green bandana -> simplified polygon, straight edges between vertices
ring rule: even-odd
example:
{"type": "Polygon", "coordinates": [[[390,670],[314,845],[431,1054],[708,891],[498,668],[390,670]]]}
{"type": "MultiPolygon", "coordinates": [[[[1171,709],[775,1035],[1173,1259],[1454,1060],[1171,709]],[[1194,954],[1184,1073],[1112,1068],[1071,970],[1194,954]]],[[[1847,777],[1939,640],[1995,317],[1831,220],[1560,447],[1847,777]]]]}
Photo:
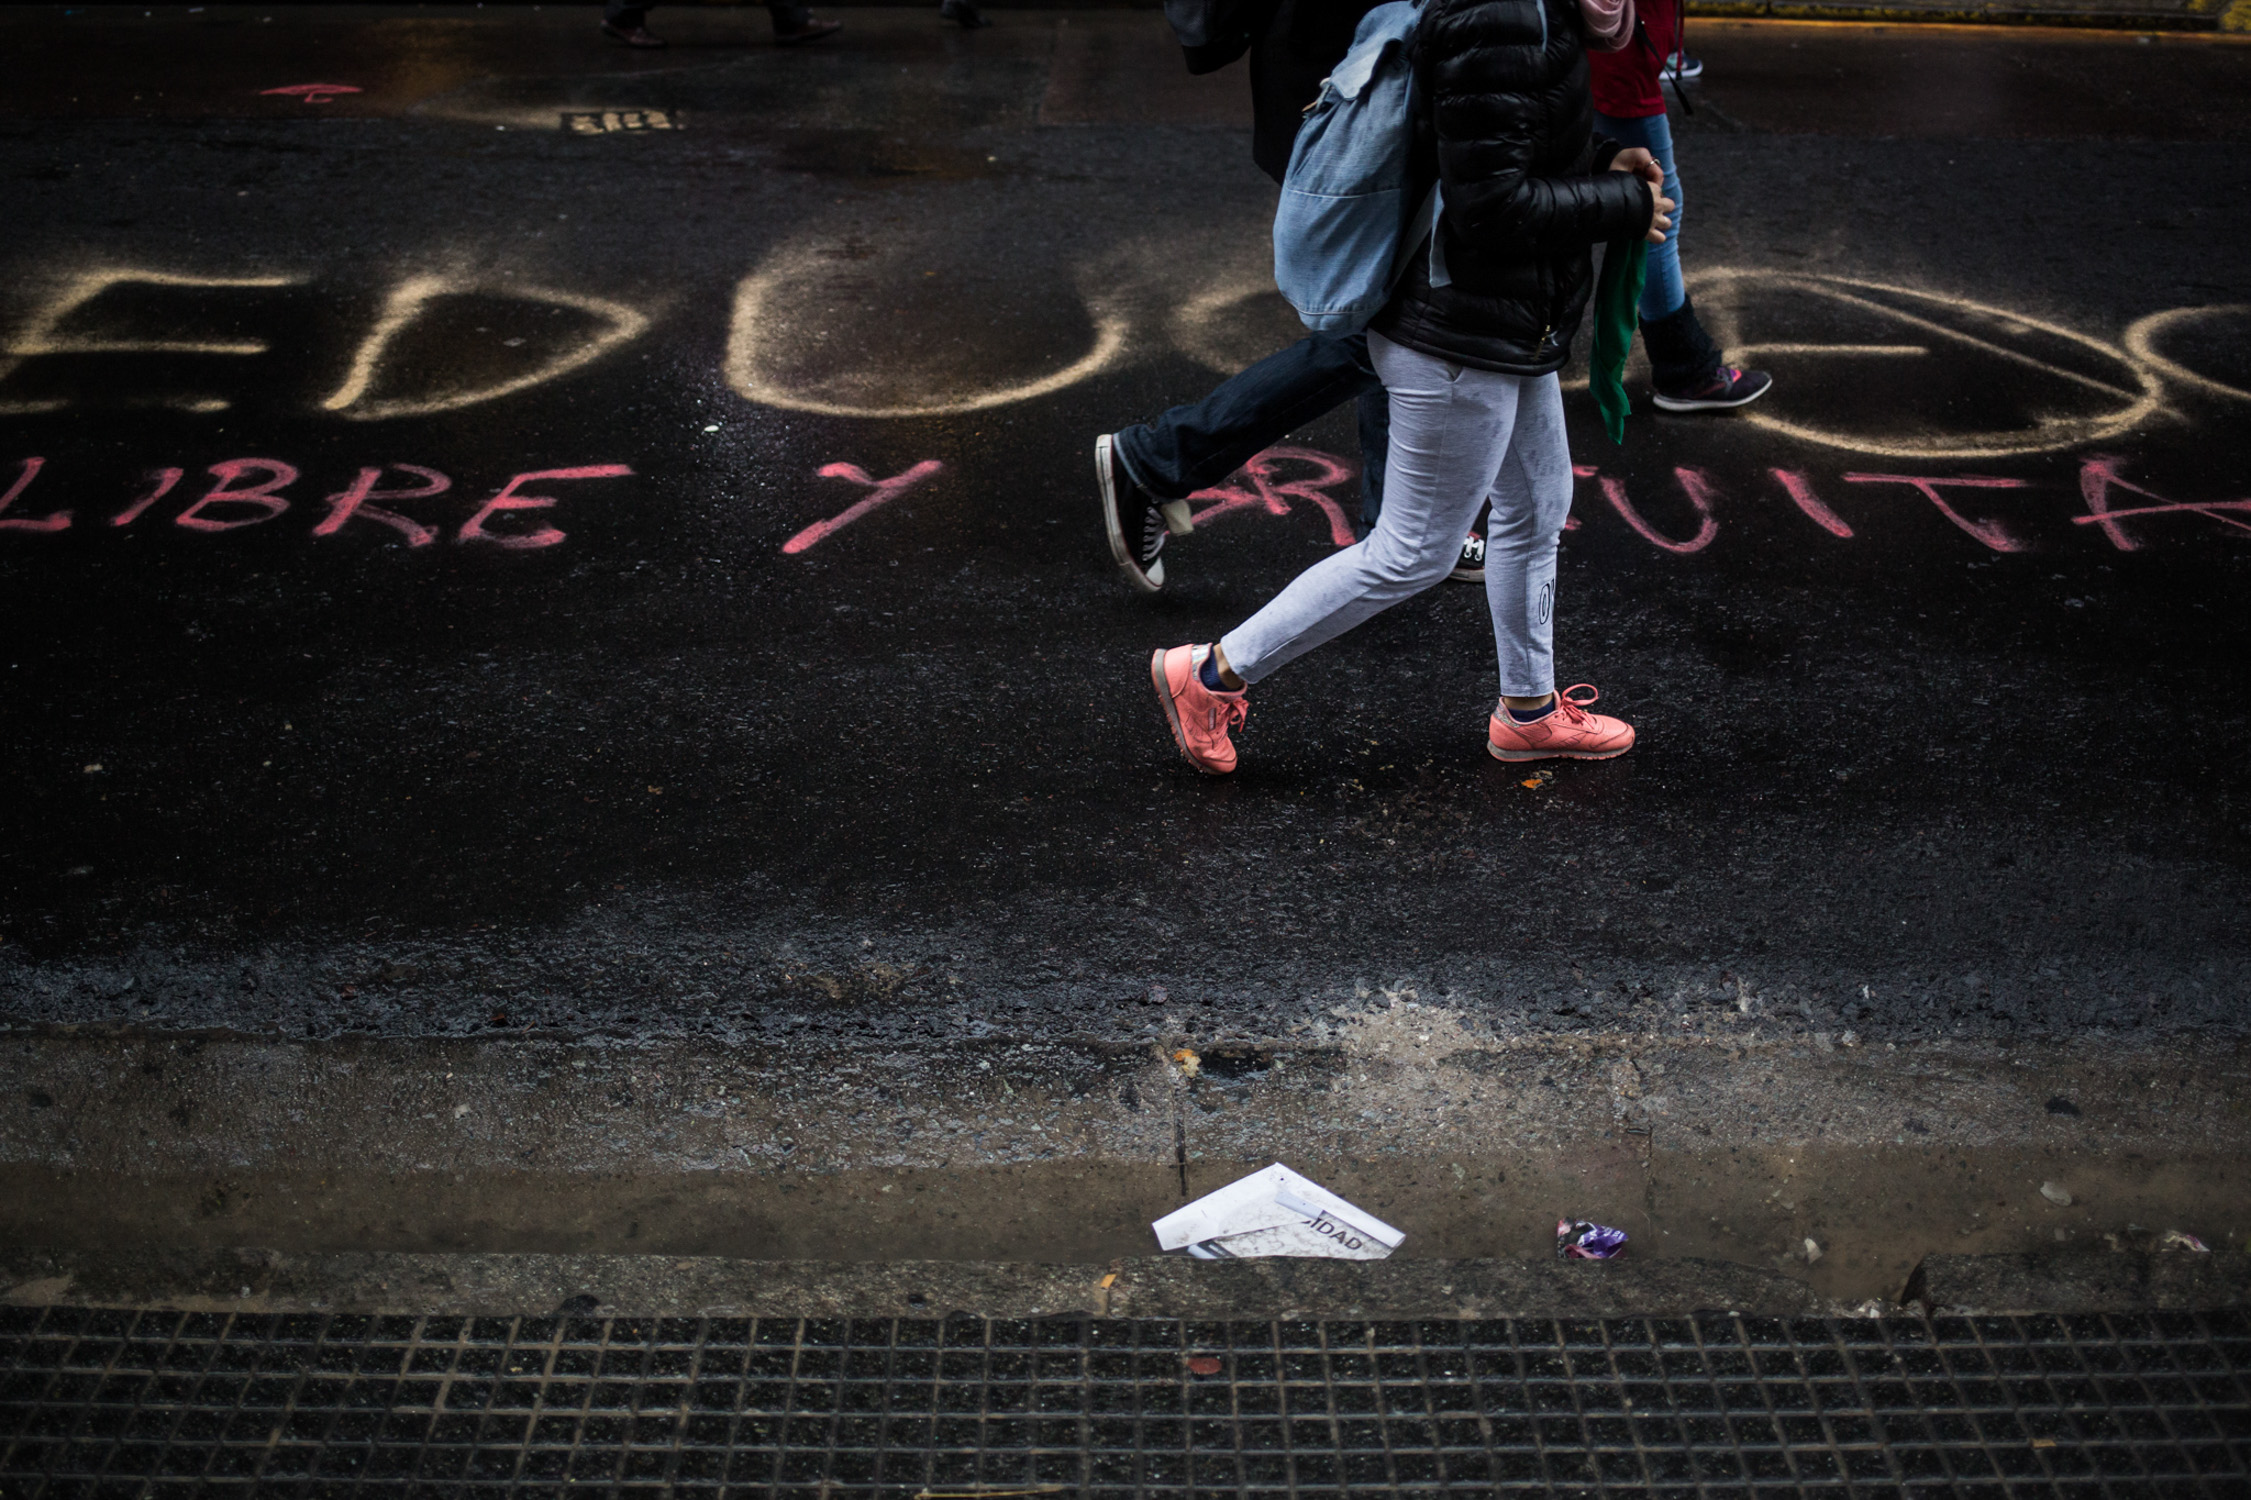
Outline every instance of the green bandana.
{"type": "Polygon", "coordinates": [[[1590,383],[1594,399],[1612,441],[1622,445],[1625,419],[1631,408],[1622,383],[1622,373],[1638,322],[1638,306],[1645,278],[1647,245],[1641,236],[1612,242],[1607,247],[1595,298],[1595,314],[1590,366],[1590,383]]]}

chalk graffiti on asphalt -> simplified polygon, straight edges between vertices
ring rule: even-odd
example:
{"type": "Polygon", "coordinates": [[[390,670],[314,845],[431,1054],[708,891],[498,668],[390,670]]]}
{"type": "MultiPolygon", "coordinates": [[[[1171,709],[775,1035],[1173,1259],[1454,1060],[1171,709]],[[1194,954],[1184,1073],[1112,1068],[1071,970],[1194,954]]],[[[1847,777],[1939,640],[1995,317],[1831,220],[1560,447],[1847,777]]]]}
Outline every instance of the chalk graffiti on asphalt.
{"type": "MultiPolygon", "coordinates": [[[[1692,278],[1701,308],[1735,362],[1762,362],[1779,376],[1775,394],[1734,417],[1751,428],[1812,447],[1922,462],[2056,453],[2102,445],[2159,420],[2195,424],[2194,403],[2251,401],[2237,370],[2210,368],[2251,329],[2251,304],[2166,309],[2134,321],[2115,342],[1971,298],[1841,276],[1717,267],[1692,278]]],[[[1164,305],[1084,291],[1088,346],[1058,354],[1058,365],[996,380],[979,375],[978,335],[935,329],[927,370],[889,346],[833,337],[831,298],[799,295],[814,286],[863,302],[873,293],[815,254],[781,252],[736,287],[721,372],[738,396],[758,404],[833,416],[891,420],[964,415],[1042,399],[1139,359],[1179,350],[1207,363],[1229,364],[1231,344],[1265,337],[1265,321],[1232,317],[1257,291],[1223,276],[1203,293],[1171,283],[1164,305]]],[[[215,416],[237,403],[226,364],[289,351],[243,331],[244,300],[333,296],[305,275],[272,271],[234,275],[127,266],[76,272],[58,280],[0,347],[0,416],[150,406],[215,416]]],[[[375,422],[453,412],[546,386],[612,354],[649,331],[650,314],[624,302],[492,273],[414,272],[381,292],[372,317],[309,407],[349,421],[375,422]]]]}
{"type": "Polygon", "coordinates": [[[359,86],[327,83],[307,83],[267,88],[259,91],[260,95],[294,97],[305,103],[316,105],[330,103],[336,98],[363,92],[359,86]]]}
{"type": "MultiPolygon", "coordinates": [[[[2077,492],[2086,512],[2069,518],[2075,526],[2098,525],[2117,551],[2138,550],[2144,542],[2125,522],[2196,516],[2250,532],[2251,525],[2234,517],[2251,515],[2251,497],[2212,501],[2176,501],[2120,477],[2121,458],[2088,454],[2080,459],[2077,492]],[[2112,490],[2124,490],[2155,503],[2114,508],[2109,499],[2112,490]]],[[[2034,545],[2003,520],[1970,515],[1947,494],[1948,490],[2029,491],[2039,488],[2029,479],[1983,475],[1876,473],[1853,471],[1838,476],[1844,484],[1867,486],[1894,485],[1920,497],[1948,522],[1994,554],[2027,551],[2034,545]]],[[[1705,551],[1720,534],[1721,487],[1706,470],[1681,465],[1672,469],[1673,480],[1698,522],[1694,534],[1684,538],[1669,537],[1630,497],[1625,479],[1603,474],[1597,466],[1578,465],[1573,472],[1581,480],[1594,480],[1605,503],[1633,533],[1664,552],[1683,556],[1705,551]]],[[[1772,468],[1765,472],[1804,518],[1838,541],[1855,540],[1859,530],[1821,498],[1813,477],[1807,471],[1772,468]]]]}
{"type": "Polygon", "coordinates": [[[618,302],[553,289],[425,275],[408,278],[392,289],[377,320],[352,355],[344,381],[321,404],[324,409],[359,421],[427,415],[482,403],[545,384],[586,365],[639,336],[649,326],[645,315],[618,302]],[[531,368],[461,387],[422,390],[419,394],[385,393],[386,358],[404,333],[425,317],[440,299],[474,296],[536,302],[579,312],[603,326],[548,352],[531,368]]]}
{"type": "MultiPolygon", "coordinates": [[[[234,532],[276,521],[294,507],[285,492],[304,477],[297,467],[279,459],[247,457],[219,461],[206,468],[212,483],[170,518],[170,526],[195,534],[212,535],[234,532]]],[[[454,481],[440,471],[420,465],[397,463],[362,467],[346,488],[325,497],[326,514],[308,532],[314,538],[335,536],[354,520],[391,529],[412,549],[440,541],[446,528],[373,502],[424,501],[450,492],[454,481]],[[394,470],[418,482],[406,486],[382,487],[383,477],[394,470]]],[[[632,476],[633,468],[614,463],[537,469],[515,473],[452,530],[453,543],[484,544],[510,551],[540,550],[563,542],[569,533],[556,526],[504,519],[518,512],[551,510],[560,503],[556,495],[529,492],[526,486],[632,476]]],[[[44,456],[21,459],[17,475],[0,496],[0,533],[53,536],[76,526],[78,506],[63,506],[35,516],[13,512],[47,467],[44,456]]],[[[105,519],[109,530],[132,527],[178,487],[186,471],[169,467],[150,472],[146,488],[105,519]]]]}
{"type": "Polygon", "coordinates": [[[944,465],[938,460],[925,460],[888,479],[875,479],[859,466],[842,462],[825,465],[818,472],[819,477],[845,480],[869,489],[867,495],[834,517],[814,523],[795,534],[781,547],[784,555],[801,553],[941,471],[944,465]]]}
{"type": "MultiPolygon", "coordinates": [[[[1356,539],[1347,508],[1359,504],[1352,486],[1359,469],[1347,458],[1308,447],[1284,445],[1262,451],[1221,484],[1189,495],[1198,531],[1232,515],[1291,516],[1301,504],[1318,513],[1334,546],[1352,546],[1356,539]]],[[[2123,477],[2118,457],[2089,454],[2080,463],[2077,491],[2087,511],[2069,518],[2077,526],[2096,525],[2118,551],[2140,550],[2144,540],[2125,523],[2197,516],[2251,533],[2251,498],[2177,502],[2123,477]],[[2111,503],[2112,491],[2123,491],[2153,503],[2120,507],[2111,503]]],[[[1695,524],[1687,536],[1672,535],[1633,498],[1625,478],[1585,464],[1573,466],[1575,479],[1592,482],[1601,502],[1634,535],[1665,554],[1687,556],[1705,552],[1721,534],[1720,507],[1733,499],[1708,470],[1676,465],[1670,475],[1695,524]]],[[[1971,515],[1947,492],[2035,490],[2032,480],[1984,475],[1851,472],[1836,476],[1844,485],[1896,485],[1926,502],[1938,515],[1993,554],[2022,552],[2033,546],[2004,520],[1971,515]]],[[[942,469],[937,460],[927,460],[889,479],[877,480],[855,465],[835,463],[818,470],[821,477],[845,479],[868,489],[867,495],[836,517],[810,525],[783,544],[784,554],[799,554],[942,469]]],[[[1823,499],[1809,471],[1769,468],[1765,474],[1804,518],[1836,540],[1851,541],[1861,533],[1823,499]]],[[[1583,529],[1583,521],[1575,514],[1564,521],[1567,532],[1583,529]]]]}
{"type": "MultiPolygon", "coordinates": [[[[620,302],[503,277],[421,274],[404,277],[384,294],[372,323],[355,342],[334,385],[314,408],[349,420],[378,421],[455,411],[546,385],[608,355],[648,329],[647,315],[620,302]],[[491,325],[510,319],[521,331],[510,338],[491,325]]],[[[226,412],[236,404],[227,374],[179,357],[248,359],[277,352],[271,341],[224,329],[184,338],[179,329],[240,318],[242,293],[286,294],[309,283],[297,275],[203,276],[146,268],[112,268],[67,277],[36,307],[22,329],[0,346],[0,415],[35,415],[79,407],[158,407],[203,414],[226,412]],[[127,355],[154,362],[140,366],[114,362],[127,355]]]]}
{"type": "Polygon", "coordinates": [[[918,418],[969,414],[1033,400],[1069,388],[1112,367],[1130,345],[1131,323],[1112,309],[1091,310],[1091,345],[1057,369],[1000,384],[980,385],[932,375],[916,380],[894,348],[882,349],[873,360],[855,361],[811,377],[792,372],[791,357],[826,348],[831,299],[861,293],[857,284],[837,284],[834,270],[817,257],[792,254],[745,278],[736,288],[724,364],[726,382],[740,397],[758,404],[823,415],[879,419],[918,418]],[[823,296],[805,296],[808,281],[820,282],[823,296]]]}
{"type": "Polygon", "coordinates": [[[2080,489],[2088,514],[2072,518],[2076,525],[2098,525],[2117,550],[2137,551],[2144,543],[2123,525],[2126,519],[2193,513],[2249,533],[2251,522],[2234,518],[2239,515],[2251,516],[2251,498],[2219,503],[2174,502],[2146,488],[2123,479],[2117,470],[2123,460],[2109,455],[2092,455],[2081,462],[2080,489]],[[2112,489],[2122,490],[2158,503],[2117,509],[2109,503],[2112,489]]]}
{"type": "MultiPolygon", "coordinates": [[[[22,331],[0,350],[0,386],[32,359],[77,355],[170,354],[249,357],[264,354],[270,347],[265,340],[240,338],[120,337],[114,332],[65,332],[65,325],[109,291],[125,285],[190,289],[267,289],[296,285],[300,278],[284,276],[195,276],[152,270],[104,270],[71,277],[36,311],[22,331]]],[[[173,393],[149,401],[195,412],[217,412],[232,405],[226,398],[200,393],[173,393]]],[[[11,400],[0,395],[0,415],[23,415],[57,411],[72,403],[68,397],[11,400]]]]}
{"type": "Polygon", "coordinates": [[[1331,487],[1357,478],[1358,468],[1343,458],[1306,447],[1276,446],[1258,454],[1221,485],[1196,492],[1187,497],[1192,502],[1203,502],[1203,508],[1191,512],[1198,528],[1237,511],[1252,510],[1279,517],[1290,514],[1293,500],[1311,504],[1325,516],[1335,546],[1351,546],[1355,539],[1353,527],[1338,499],[1325,492],[1331,487]],[[1291,475],[1287,469],[1294,465],[1310,465],[1314,472],[1291,475]]]}
{"type": "MultiPolygon", "coordinates": [[[[1222,485],[1190,497],[1207,503],[1194,514],[1198,527],[1231,513],[1289,516],[1293,500],[1315,504],[1324,517],[1335,545],[1352,545],[1353,534],[1344,509],[1346,496],[1329,493],[1358,475],[1349,460],[1311,448],[1275,447],[1257,456],[1222,485]],[[1291,477],[1292,466],[1312,467],[1291,477]]],[[[2078,491],[2087,513],[2069,517],[2075,526],[2097,525],[2118,551],[2138,550],[2144,543],[2126,522],[2197,516],[2251,532],[2251,498],[2178,502],[2122,477],[2119,457],[2089,454],[2080,461],[2078,491]],[[2125,491],[2153,503],[2118,507],[2109,501],[2112,491],[2125,491]]],[[[1707,469],[1674,466],[1671,479],[1695,520],[1694,530],[1685,536],[1671,535],[1634,500],[1625,478],[1606,473],[1597,465],[1574,465],[1575,478],[1592,482],[1603,504],[1633,534],[1664,553],[1682,557],[1706,551],[1721,534],[1720,507],[1733,498],[1707,469]]],[[[1843,483],[1862,486],[1896,485],[1919,497],[1961,532],[1996,554],[2023,551],[2032,545],[2004,521],[1970,515],[1947,494],[1948,490],[2013,491],[2037,488],[2030,480],[1982,475],[1912,475],[1854,471],[1838,476],[1843,483]]],[[[1772,468],[1765,473],[1803,517],[1835,539],[1848,542],[1860,533],[1822,498],[1811,473],[1772,468]]],[[[1575,515],[1565,522],[1566,530],[1580,530],[1583,522],[1575,515]]]]}

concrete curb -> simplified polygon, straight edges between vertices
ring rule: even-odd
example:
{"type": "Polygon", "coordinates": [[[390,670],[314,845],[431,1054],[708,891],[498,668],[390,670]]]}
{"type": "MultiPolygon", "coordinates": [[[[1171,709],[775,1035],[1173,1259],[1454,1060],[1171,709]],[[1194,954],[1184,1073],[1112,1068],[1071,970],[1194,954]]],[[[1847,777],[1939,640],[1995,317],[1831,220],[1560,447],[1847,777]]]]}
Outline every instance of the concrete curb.
{"type": "Polygon", "coordinates": [[[2068,1045],[1877,1047],[1841,1039],[1473,1038],[1443,1009],[1404,1005],[1351,1022],[1333,1039],[1157,1049],[968,1040],[926,1049],[746,1048],[682,1042],[626,1047],[523,1041],[285,1043],[120,1036],[11,1038],[0,1052],[0,1246],[107,1254],[130,1248],[209,1255],[248,1243],[291,1256],[460,1254],[706,1258],[759,1263],[922,1261],[1110,1266],[1150,1254],[1149,1223],[1187,1200],[1279,1159],[1409,1233],[1399,1263],[1518,1263],[1547,1255],[1559,1215],[1587,1216],[1628,1230],[1636,1259],[1757,1265],[1846,1306],[1896,1296],[1924,1257],[2132,1245],[2136,1225],[2183,1229],[2233,1253],[2251,1237],[2242,1186],[2251,1133],[2238,1046],[2111,1047],[2098,1059],[2068,1045]]]}
{"type": "Polygon", "coordinates": [[[116,1254],[36,1250],[0,1251],[0,1306],[163,1307],[202,1312],[500,1316],[510,1315],[808,1317],[1125,1317],[1195,1319],[1577,1317],[1677,1316],[1704,1313],[1791,1317],[2031,1313],[2128,1313],[2251,1306],[2251,1257],[2133,1251],[1929,1256],[1908,1283],[1906,1300],[1844,1305],[1777,1271],[1696,1258],[1598,1263],[1500,1259],[1357,1262],[1285,1259],[1220,1263],[1165,1257],[1125,1259],[1104,1267],[1037,1263],[764,1261],[652,1255],[346,1254],[292,1256],[256,1247],[214,1251],[116,1254]]]}
{"type": "Polygon", "coordinates": [[[1774,1271],[1697,1259],[1596,1262],[1497,1260],[1355,1262],[1312,1260],[1209,1262],[1150,1256],[1099,1266],[988,1262],[781,1262],[644,1255],[347,1254],[294,1256],[250,1248],[210,1252],[115,1255],[62,1251],[0,1251],[0,1305],[162,1306],[191,1311],[492,1315],[874,1317],[1112,1317],[1175,1318],[1654,1316],[1710,1311],[1777,1316],[1843,1315],[1853,1311],[1774,1271]]]}

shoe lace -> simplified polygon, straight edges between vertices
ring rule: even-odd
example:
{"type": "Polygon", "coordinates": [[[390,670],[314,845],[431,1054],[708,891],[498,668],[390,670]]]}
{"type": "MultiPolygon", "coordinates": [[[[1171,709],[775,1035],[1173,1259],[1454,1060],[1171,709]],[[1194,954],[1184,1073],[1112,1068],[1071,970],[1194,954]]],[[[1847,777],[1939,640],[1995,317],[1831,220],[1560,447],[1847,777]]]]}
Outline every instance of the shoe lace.
{"type": "Polygon", "coordinates": [[[1214,695],[1220,706],[1220,711],[1230,729],[1241,725],[1247,717],[1247,697],[1240,693],[1230,696],[1214,695]]]}
{"type": "Polygon", "coordinates": [[[1592,684],[1580,683],[1566,689],[1556,696],[1556,714],[1574,727],[1584,726],[1590,717],[1586,707],[1599,699],[1599,692],[1592,684]],[[1582,698],[1573,696],[1583,690],[1586,696],[1582,698]]]}
{"type": "Polygon", "coordinates": [[[1162,551],[1167,534],[1167,530],[1161,511],[1153,502],[1146,506],[1143,515],[1143,529],[1141,541],[1141,555],[1144,562],[1154,559],[1162,551]]]}

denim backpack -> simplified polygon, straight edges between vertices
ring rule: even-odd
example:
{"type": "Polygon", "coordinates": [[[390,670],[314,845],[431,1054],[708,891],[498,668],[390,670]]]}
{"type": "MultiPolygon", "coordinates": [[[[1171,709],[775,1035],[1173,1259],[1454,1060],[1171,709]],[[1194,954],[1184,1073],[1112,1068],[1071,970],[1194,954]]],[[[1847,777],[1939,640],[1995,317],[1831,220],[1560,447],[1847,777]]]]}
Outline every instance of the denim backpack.
{"type": "Polygon", "coordinates": [[[1350,49],[1326,80],[1296,135],[1273,226],[1276,284],[1310,331],[1355,333],[1382,310],[1411,253],[1435,221],[1438,205],[1435,187],[1419,204],[1409,202],[1413,80],[1406,48],[1420,17],[1419,0],[1389,0],[1364,14],[1350,49]]]}
{"type": "MultiPolygon", "coordinates": [[[[1295,139],[1273,226],[1276,286],[1311,331],[1357,333],[1383,308],[1415,249],[1428,235],[1430,283],[1436,288],[1452,284],[1435,228],[1444,204],[1435,183],[1418,203],[1410,203],[1413,79],[1406,48],[1420,19],[1420,0],[1389,0],[1364,14],[1350,50],[1325,81],[1295,139]]],[[[1545,0],[1534,0],[1543,54],[1549,40],[1545,0]]]]}

